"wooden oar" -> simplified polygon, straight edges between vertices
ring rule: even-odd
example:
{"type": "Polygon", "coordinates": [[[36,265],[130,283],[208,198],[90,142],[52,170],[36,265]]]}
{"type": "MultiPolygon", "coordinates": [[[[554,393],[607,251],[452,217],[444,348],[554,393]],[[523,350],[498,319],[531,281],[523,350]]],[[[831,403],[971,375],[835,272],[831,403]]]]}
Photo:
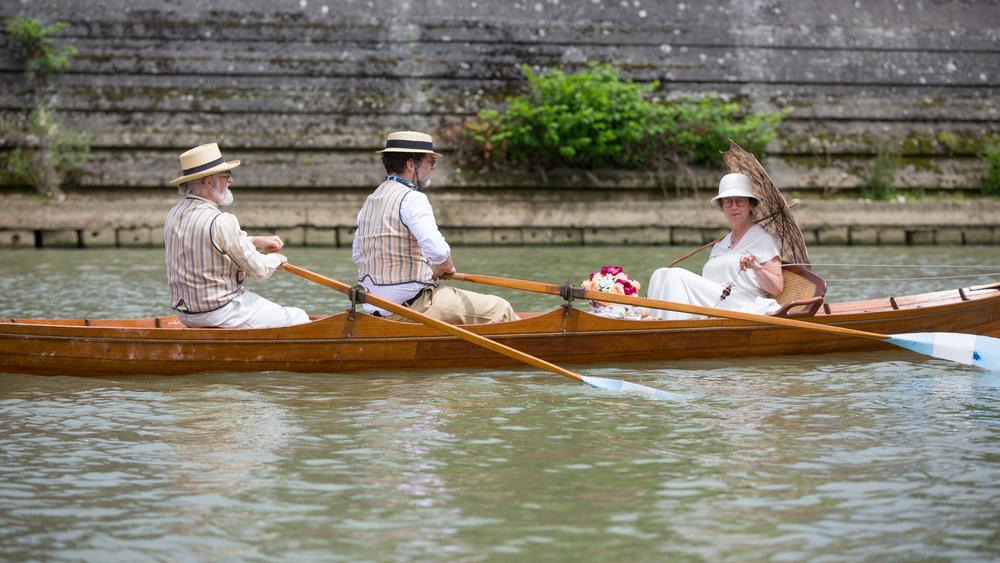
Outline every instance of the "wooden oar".
{"type": "MultiPolygon", "coordinates": [[[[945,359],[994,371],[1000,371],[1000,339],[986,336],[959,333],[935,332],[895,334],[888,335],[780,317],[775,317],[673,302],[643,297],[618,295],[573,288],[573,296],[579,298],[715,317],[750,321],[764,324],[777,325],[842,335],[853,336],[884,341],[928,356],[945,359]]],[[[495,286],[555,295],[562,295],[562,286],[551,284],[485,275],[455,273],[449,276],[453,279],[495,286]]]]}
{"type": "MultiPolygon", "coordinates": [[[[541,359],[522,352],[464,329],[436,319],[406,307],[367,293],[364,297],[364,301],[403,317],[425,325],[522,362],[587,384],[593,387],[617,392],[634,393],[661,400],[685,400],[686,396],[660,390],[634,383],[619,380],[587,376],[578,374],[541,359]]],[[[286,263],[281,266],[284,270],[347,295],[351,293],[352,287],[341,282],[291,264],[286,263]]]]}

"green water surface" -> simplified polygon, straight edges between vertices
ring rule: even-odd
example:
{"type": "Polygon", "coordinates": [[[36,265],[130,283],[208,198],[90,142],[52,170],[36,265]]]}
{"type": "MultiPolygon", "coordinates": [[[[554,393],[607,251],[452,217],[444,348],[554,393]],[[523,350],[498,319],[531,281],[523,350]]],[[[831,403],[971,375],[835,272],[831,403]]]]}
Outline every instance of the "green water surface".
{"type": "MultiPolygon", "coordinates": [[[[1000,551],[1000,378],[968,367],[903,352],[582,367],[583,374],[633,381],[693,397],[683,404],[614,396],[532,368],[311,375],[276,373],[124,378],[50,377],[0,374],[0,560],[178,561],[201,560],[318,561],[494,561],[997,560],[1000,551]]],[[[168,314],[161,250],[0,250],[0,316],[117,318],[168,314]]],[[[814,263],[879,264],[878,268],[818,266],[835,300],[929,291],[996,280],[996,276],[959,279],[902,279],[1000,272],[1000,253],[995,247],[823,248],[812,250],[814,263]]],[[[456,248],[458,270],[574,284],[603,264],[619,264],[644,285],[653,269],[684,253],[684,248],[456,248]]],[[[253,288],[267,297],[320,314],[343,310],[346,300],[281,271],[253,288]]],[[[292,262],[348,282],[354,271],[347,249],[291,249],[292,262]]],[[[558,307],[558,298],[501,291],[520,311],[558,307]]]]}

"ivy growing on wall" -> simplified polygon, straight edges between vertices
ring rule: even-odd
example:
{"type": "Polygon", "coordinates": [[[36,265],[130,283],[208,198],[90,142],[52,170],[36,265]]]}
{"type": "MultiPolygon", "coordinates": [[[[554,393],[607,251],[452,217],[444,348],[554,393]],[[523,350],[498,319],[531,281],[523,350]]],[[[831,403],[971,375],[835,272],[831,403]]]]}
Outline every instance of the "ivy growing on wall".
{"type": "Polygon", "coordinates": [[[0,124],[0,133],[12,140],[15,148],[4,157],[3,169],[10,182],[22,182],[31,186],[41,195],[61,202],[65,197],[62,187],[65,182],[80,172],[89,154],[90,142],[88,134],[66,127],[62,122],[55,108],[57,95],[52,79],[64,71],[77,51],[74,47],[57,42],[56,37],[67,24],[61,22],[47,26],[36,20],[17,15],[7,23],[8,46],[14,58],[23,65],[27,87],[25,91],[25,109],[0,124]]]}
{"type": "Polygon", "coordinates": [[[584,70],[571,74],[555,69],[537,73],[526,65],[521,66],[530,91],[524,96],[508,97],[505,111],[485,110],[463,125],[458,140],[460,158],[464,163],[488,170],[506,167],[543,170],[566,166],[590,169],[609,167],[637,169],[721,163],[720,151],[726,149],[731,138],[751,152],[761,155],[788,111],[763,114],[744,113],[738,104],[711,93],[698,97],[688,96],[664,102],[651,99],[659,83],[640,84],[620,78],[620,70],[610,65],[590,62],[584,70]]]}
{"type": "Polygon", "coordinates": [[[987,142],[979,156],[984,162],[986,166],[986,171],[981,181],[981,190],[984,195],[995,196],[1000,196],[1000,145],[995,141],[987,142]]]}

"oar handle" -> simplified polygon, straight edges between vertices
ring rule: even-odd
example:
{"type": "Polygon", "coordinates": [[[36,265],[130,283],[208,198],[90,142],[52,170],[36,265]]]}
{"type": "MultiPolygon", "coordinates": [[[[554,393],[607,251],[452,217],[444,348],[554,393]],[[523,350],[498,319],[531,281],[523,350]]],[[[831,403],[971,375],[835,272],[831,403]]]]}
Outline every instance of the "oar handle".
{"type": "MultiPolygon", "coordinates": [[[[887,340],[891,336],[881,334],[781,317],[775,317],[673,302],[649,298],[604,293],[574,288],[574,295],[591,300],[681,312],[691,314],[748,321],[765,324],[787,326],[809,330],[881,340],[887,340]]],[[[454,273],[450,278],[476,283],[561,296],[561,286],[537,282],[486,275],[454,273]]]]}
{"type": "MultiPolygon", "coordinates": [[[[431,327],[446,333],[501,354],[539,368],[579,381],[584,382],[583,376],[536,357],[519,351],[515,349],[464,329],[439,320],[414,310],[370,294],[366,292],[364,301],[400,316],[431,327]]],[[[352,288],[346,284],[311,271],[285,262],[281,267],[288,272],[348,295],[352,288]]]]}

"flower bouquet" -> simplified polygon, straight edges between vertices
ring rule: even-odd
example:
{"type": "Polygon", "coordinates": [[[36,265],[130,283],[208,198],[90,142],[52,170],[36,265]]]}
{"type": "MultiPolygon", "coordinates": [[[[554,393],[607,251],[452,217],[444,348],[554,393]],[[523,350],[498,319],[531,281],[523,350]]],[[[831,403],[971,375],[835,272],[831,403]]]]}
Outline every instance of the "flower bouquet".
{"type": "MultiPolygon", "coordinates": [[[[581,287],[586,290],[619,295],[638,295],[640,284],[628,276],[620,266],[603,266],[599,271],[591,273],[588,279],[581,282],[581,287]]],[[[641,316],[633,307],[626,305],[611,304],[591,299],[592,312],[604,316],[619,318],[640,318],[641,316]]]]}

